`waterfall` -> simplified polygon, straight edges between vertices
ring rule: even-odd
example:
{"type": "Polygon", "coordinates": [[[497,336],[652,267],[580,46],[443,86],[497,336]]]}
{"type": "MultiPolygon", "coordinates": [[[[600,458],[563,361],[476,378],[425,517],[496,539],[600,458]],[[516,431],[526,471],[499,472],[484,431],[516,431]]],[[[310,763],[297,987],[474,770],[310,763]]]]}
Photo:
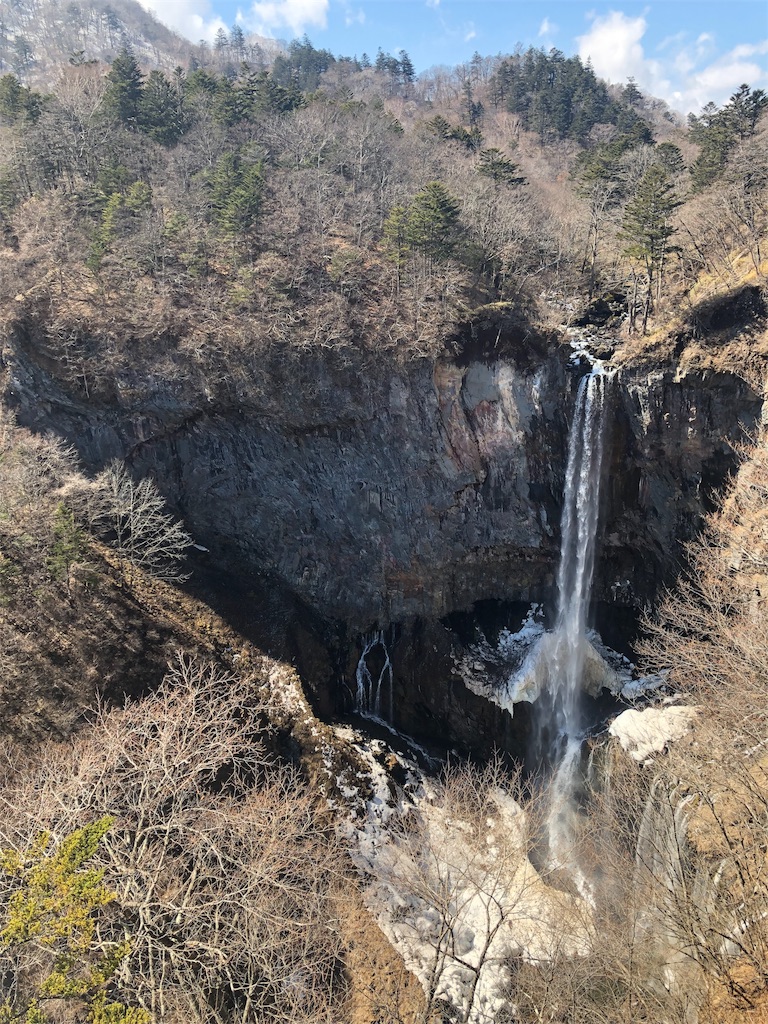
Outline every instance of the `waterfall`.
{"type": "Polygon", "coordinates": [[[582,685],[589,645],[585,635],[594,567],[604,441],[604,409],[609,375],[597,360],[590,372],[580,380],[568,444],[568,455],[561,528],[561,551],[557,577],[558,605],[556,624],[546,651],[546,691],[541,697],[537,712],[539,728],[539,755],[553,767],[548,794],[549,809],[547,827],[552,866],[566,867],[578,877],[573,847],[576,833],[577,793],[580,782],[580,758],[583,729],[581,710],[582,685]]]}
{"type": "Polygon", "coordinates": [[[377,630],[363,638],[363,649],[359,659],[356,671],[356,709],[358,713],[382,719],[382,690],[387,692],[387,718],[390,723],[393,719],[393,696],[392,691],[393,673],[388,649],[386,644],[383,630],[377,630]],[[384,659],[383,664],[375,680],[368,665],[368,656],[377,647],[381,647],[384,659]]]}
{"type": "Polygon", "coordinates": [[[594,565],[604,438],[603,417],[607,376],[598,363],[580,382],[575,405],[574,417],[569,436],[568,456],[561,529],[561,551],[557,577],[558,609],[550,677],[555,731],[559,743],[581,733],[579,705],[587,649],[586,628],[594,565]]]}

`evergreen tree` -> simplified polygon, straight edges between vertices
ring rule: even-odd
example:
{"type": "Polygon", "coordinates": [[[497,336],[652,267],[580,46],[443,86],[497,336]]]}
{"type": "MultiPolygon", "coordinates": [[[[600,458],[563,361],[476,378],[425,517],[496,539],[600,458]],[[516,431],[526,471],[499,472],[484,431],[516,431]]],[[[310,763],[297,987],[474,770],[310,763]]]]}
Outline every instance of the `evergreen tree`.
{"type": "Polygon", "coordinates": [[[443,261],[452,255],[457,241],[460,207],[458,202],[439,181],[432,181],[414,197],[409,212],[407,230],[408,243],[423,253],[429,263],[443,261]]]}
{"type": "Polygon", "coordinates": [[[409,221],[408,211],[405,206],[399,204],[392,207],[383,225],[383,234],[385,247],[396,268],[396,279],[398,295],[400,290],[402,271],[407,261],[411,248],[410,244],[409,221]]]}
{"type": "Polygon", "coordinates": [[[510,186],[525,184],[527,180],[518,173],[519,169],[517,165],[505,157],[499,149],[491,148],[480,151],[478,173],[492,179],[496,185],[504,184],[510,186]]]}
{"type": "Polygon", "coordinates": [[[639,103],[642,99],[642,94],[638,88],[633,77],[630,77],[622,92],[622,98],[625,103],[631,106],[639,103]]]}
{"type": "Polygon", "coordinates": [[[210,179],[210,203],[216,223],[228,236],[237,237],[246,234],[253,228],[260,209],[263,186],[263,165],[259,162],[245,162],[236,153],[227,152],[220,158],[210,179]]]}
{"type": "Polygon", "coordinates": [[[662,165],[670,176],[682,173],[685,169],[685,163],[680,148],[673,143],[669,142],[665,142],[658,145],[655,152],[656,161],[662,165]]]}
{"type": "Polygon", "coordinates": [[[229,43],[230,48],[233,54],[238,61],[243,61],[245,54],[245,37],[242,29],[239,24],[234,24],[230,30],[229,43]]]}
{"type": "Polygon", "coordinates": [[[33,123],[38,120],[43,108],[43,97],[39,94],[22,85],[14,75],[8,74],[0,77],[0,123],[16,124],[25,121],[33,123]]]}
{"type": "Polygon", "coordinates": [[[735,94],[730,98],[726,111],[726,115],[736,136],[742,140],[751,137],[755,132],[757,124],[763,112],[768,106],[768,95],[761,89],[752,90],[747,84],[742,84],[735,94]]]}
{"type": "MultiPolygon", "coordinates": [[[[655,291],[657,300],[660,298],[665,264],[669,254],[676,249],[670,244],[676,230],[670,219],[675,209],[681,205],[665,169],[661,164],[655,163],[648,169],[640,182],[635,197],[626,205],[620,236],[627,243],[623,253],[642,266],[646,280],[646,291],[643,312],[642,328],[645,333],[655,291]]],[[[633,327],[635,301],[630,319],[633,327]]]]}
{"type": "Polygon", "coordinates": [[[170,145],[179,140],[183,130],[183,124],[179,93],[160,70],[152,70],[144,87],[141,99],[140,118],[140,127],[149,135],[164,145],[170,145]]]}
{"type": "Polygon", "coordinates": [[[441,138],[446,139],[451,138],[453,130],[449,122],[441,115],[437,115],[425,123],[429,132],[441,138]]]}
{"type": "Polygon", "coordinates": [[[405,50],[399,50],[399,66],[400,74],[403,84],[407,87],[411,85],[414,81],[416,76],[414,66],[409,56],[405,50]]]}
{"type": "Polygon", "coordinates": [[[137,60],[131,48],[125,45],[119,52],[115,58],[107,78],[109,84],[105,99],[106,107],[116,119],[126,126],[136,128],[141,121],[141,106],[144,88],[143,79],[137,60]]]}
{"type": "Polygon", "coordinates": [[[725,169],[729,155],[739,140],[749,138],[755,133],[759,119],[768,105],[768,97],[762,89],[752,90],[745,84],[740,87],[720,111],[712,102],[706,105],[699,116],[689,115],[689,138],[700,146],[699,155],[690,168],[694,191],[701,191],[720,177],[725,169]]]}

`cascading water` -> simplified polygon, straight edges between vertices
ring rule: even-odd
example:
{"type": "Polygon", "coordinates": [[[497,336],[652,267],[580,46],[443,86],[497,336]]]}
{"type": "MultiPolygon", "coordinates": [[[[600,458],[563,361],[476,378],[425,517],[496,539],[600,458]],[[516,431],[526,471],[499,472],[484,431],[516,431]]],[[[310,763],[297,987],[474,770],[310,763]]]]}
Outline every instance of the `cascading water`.
{"type": "Polygon", "coordinates": [[[393,721],[392,693],[393,673],[388,649],[386,644],[383,630],[377,630],[364,638],[363,647],[356,670],[356,710],[360,714],[383,719],[383,690],[386,695],[387,703],[386,710],[388,721],[393,721]],[[383,664],[375,680],[368,665],[368,656],[377,647],[381,647],[383,654],[383,664]]]}
{"type": "Polygon", "coordinates": [[[561,531],[561,549],[557,580],[558,592],[558,612],[555,628],[542,652],[545,658],[547,685],[537,705],[539,756],[553,767],[548,790],[549,808],[547,826],[550,854],[553,865],[570,868],[575,875],[573,856],[574,822],[580,770],[580,753],[584,730],[581,706],[582,685],[589,648],[586,631],[594,565],[604,442],[604,410],[610,373],[597,360],[579,385],[569,440],[561,531]]]}

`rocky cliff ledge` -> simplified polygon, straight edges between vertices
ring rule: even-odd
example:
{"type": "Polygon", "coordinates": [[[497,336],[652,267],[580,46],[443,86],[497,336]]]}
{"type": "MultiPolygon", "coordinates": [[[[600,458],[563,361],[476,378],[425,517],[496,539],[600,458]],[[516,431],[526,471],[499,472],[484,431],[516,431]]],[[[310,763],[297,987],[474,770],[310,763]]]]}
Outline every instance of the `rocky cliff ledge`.
{"type": "MultiPolygon", "coordinates": [[[[434,620],[488,598],[512,601],[551,600],[559,543],[559,521],[569,419],[580,368],[563,338],[528,335],[483,345],[468,329],[453,357],[408,362],[337,352],[293,354],[266,352],[248,379],[215,394],[206,386],[137,367],[116,376],[111,396],[89,396],[65,377],[30,325],[18,329],[6,351],[6,395],[25,425],[62,434],[76,445],[87,465],[95,469],[114,456],[124,457],[137,474],[151,474],[217,564],[268,576],[322,614],[357,629],[418,618],[434,620]]],[[[757,420],[762,402],[741,377],[704,369],[682,372],[670,363],[650,371],[624,367],[614,379],[607,435],[608,480],[596,594],[602,600],[624,605],[643,604],[673,571],[681,543],[696,533],[702,512],[734,463],[732,447],[757,420]]]]}

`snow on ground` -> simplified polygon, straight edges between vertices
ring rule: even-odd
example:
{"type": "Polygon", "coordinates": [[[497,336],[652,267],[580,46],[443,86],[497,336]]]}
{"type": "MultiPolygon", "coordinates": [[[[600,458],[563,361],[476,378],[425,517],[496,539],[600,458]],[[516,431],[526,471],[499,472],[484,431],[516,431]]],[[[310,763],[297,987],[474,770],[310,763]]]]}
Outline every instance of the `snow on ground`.
{"type": "Polygon", "coordinates": [[[335,728],[337,739],[352,746],[362,766],[358,772],[348,769],[335,780],[343,799],[350,798],[346,829],[357,867],[368,880],[366,903],[383,931],[431,998],[445,999],[464,1016],[471,1003],[470,1024],[493,1024],[507,1001],[508,964],[517,955],[533,961],[549,958],[556,949],[584,955],[588,948],[586,920],[590,908],[578,897],[547,887],[527,857],[526,812],[503,790],[495,790],[484,808],[457,807],[444,794],[441,786],[423,774],[415,763],[350,728],[335,728]],[[394,791],[386,766],[396,762],[407,778],[402,790],[394,791]],[[371,795],[361,802],[363,792],[371,795]]]}
{"type": "Polygon", "coordinates": [[[618,739],[623,749],[639,762],[645,762],[665,750],[668,744],[679,740],[693,729],[696,709],[691,707],[675,705],[670,705],[663,707],[625,710],[609,725],[609,733],[618,739]]]}

